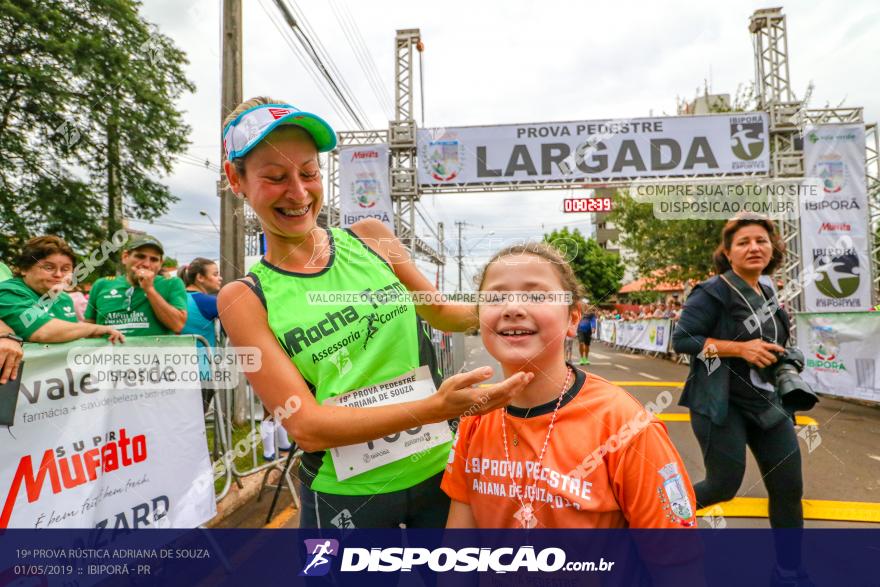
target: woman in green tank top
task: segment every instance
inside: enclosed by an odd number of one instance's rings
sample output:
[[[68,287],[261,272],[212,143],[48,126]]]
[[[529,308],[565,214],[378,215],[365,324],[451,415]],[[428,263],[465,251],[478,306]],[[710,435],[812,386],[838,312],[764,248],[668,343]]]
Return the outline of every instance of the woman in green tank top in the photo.
[[[463,414],[484,413],[505,405],[532,377],[521,373],[493,386],[473,388],[493,375],[489,367],[451,376],[436,389],[420,358],[417,314],[437,329],[460,332],[479,324],[473,305],[433,303],[412,305],[405,292],[437,292],[419,271],[398,239],[378,220],[362,220],[348,229],[321,229],[316,222],[324,199],[318,153],[335,149],[336,133],[321,118],[268,98],[255,98],[240,105],[224,122],[225,171],[232,190],[247,201],[259,219],[266,238],[266,253],[245,279],[225,285],[218,298],[219,315],[229,337],[236,347],[256,347],[260,350],[261,368],[246,375],[257,394],[305,453],[300,469],[303,487],[300,527],[444,527],[449,501],[438,487],[452,441],[447,421]]]

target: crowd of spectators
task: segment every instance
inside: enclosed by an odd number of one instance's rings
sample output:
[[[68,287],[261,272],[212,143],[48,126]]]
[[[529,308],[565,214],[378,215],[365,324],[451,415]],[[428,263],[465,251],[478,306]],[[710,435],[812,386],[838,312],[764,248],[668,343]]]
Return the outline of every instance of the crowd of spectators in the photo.
[[[94,280],[94,275],[80,269],[78,256],[64,240],[54,235],[37,236],[27,241],[7,263],[0,262],[0,385],[17,376],[25,342],[60,343],[85,338],[105,338],[113,343],[124,343],[126,337],[211,332],[206,338],[214,345],[213,323],[216,318],[216,296],[220,283],[217,265],[208,259],[196,259],[191,272],[182,267],[183,279],[162,273],[164,249],[160,241],[152,236],[139,234],[127,239],[122,248],[119,275]]]
[[[662,302],[641,305],[634,308],[620,310],[618,309],[599,309],[599,318],[602,320],[623,320],[628,321],[632,320],[653,319],[671,319],[676,320],[680,317],[682,306],[680,302],[676,301],[672,301],[668,303]]]

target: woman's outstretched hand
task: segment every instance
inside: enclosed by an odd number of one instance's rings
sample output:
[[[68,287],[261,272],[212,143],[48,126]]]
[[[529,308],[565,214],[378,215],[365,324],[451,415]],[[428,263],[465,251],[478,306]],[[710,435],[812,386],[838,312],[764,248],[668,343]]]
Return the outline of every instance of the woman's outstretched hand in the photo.
[[[519,372],[499,383],[484,387],[472,387],[492,377],[493,371],[492,367],[482,367],[471,371],[454,375],[446,379],[433,397],[439,404],[439,410],[444,419],[451,419],[460,416],[483,414],[509,404],[513,397],[522,390],[533,378],[535,374]]]

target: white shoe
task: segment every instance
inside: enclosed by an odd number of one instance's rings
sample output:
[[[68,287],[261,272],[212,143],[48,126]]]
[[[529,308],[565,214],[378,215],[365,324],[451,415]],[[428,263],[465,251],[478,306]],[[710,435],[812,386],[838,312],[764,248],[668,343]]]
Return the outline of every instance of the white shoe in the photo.
[[[275,426],[275,437],[277,446],[279,451],[284,452],[290,451],[292,445],[289,439],[286,429],[278,422]]]
[[[263,448],[263,458],[266,460],[274,460],[275,456],[275,425],[274,420],[270,418],[265,418],[260,424],[260,432]]]

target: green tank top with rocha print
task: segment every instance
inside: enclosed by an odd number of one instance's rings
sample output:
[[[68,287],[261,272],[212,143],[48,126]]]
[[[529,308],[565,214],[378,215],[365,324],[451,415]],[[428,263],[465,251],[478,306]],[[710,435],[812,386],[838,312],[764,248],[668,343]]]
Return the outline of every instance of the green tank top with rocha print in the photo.
[[[282,348],[308,383],[318,403],[352,390],[381,383],[413,370],[420,365],[419,328],[415,307],[410,303],[382,303],[382,293],[407,291],[385,260],[367,246],[351,230],[332,228],[328,232],[331,250],[327,266],[319,272],[310,274],[290,272],[277,267],[262,259],[249,270],[267,309],[269,326]],[[303,479],[312,490],[339,495],[367,495],[397,491],[414,486],[444,469],[451,443],[447,443],[428,450],[417,459],[404,458],[338,482],[330,452],[306,453],[301,460]],[[354,300],[333,295],[341,292],[364,292]]]

